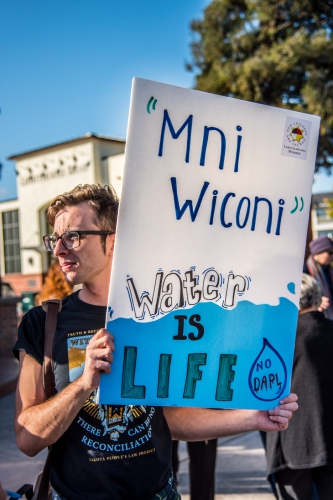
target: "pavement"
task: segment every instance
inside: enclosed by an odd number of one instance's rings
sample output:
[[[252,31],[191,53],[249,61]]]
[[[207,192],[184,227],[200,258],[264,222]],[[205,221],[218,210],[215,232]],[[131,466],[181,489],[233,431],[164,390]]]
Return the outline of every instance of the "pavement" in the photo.
[[[231,437],[218,439],[218,452],[215,476],[215,500],[276,500],[265,477],[266,460],[259,433],[253,432]],[[45,449],[35,457],[29,458],[19,451],[16,445],[13,423],[14,419],[15,389],[18,373],[18,362],[13,358],[0,358],[0,480],[4,488],[15,492],[24,484],[34,484],[36,478],[43,466],[47,453]],[[178,488],[183,500],[190,500],[189,489],[189,478],[188,469],[189,461],[186,449],[186,443],[182,442],[179,445],[179,452],[180,466],[178,474]]]

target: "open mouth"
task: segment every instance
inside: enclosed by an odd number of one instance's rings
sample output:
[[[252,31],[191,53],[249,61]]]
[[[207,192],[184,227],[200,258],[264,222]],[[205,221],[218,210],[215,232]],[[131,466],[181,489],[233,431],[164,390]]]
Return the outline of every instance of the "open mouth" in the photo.
[[[63,272],[64,272],[72,270],[76,265],[76,263],[74,262],[65,262],[61,264],[60,265]]]

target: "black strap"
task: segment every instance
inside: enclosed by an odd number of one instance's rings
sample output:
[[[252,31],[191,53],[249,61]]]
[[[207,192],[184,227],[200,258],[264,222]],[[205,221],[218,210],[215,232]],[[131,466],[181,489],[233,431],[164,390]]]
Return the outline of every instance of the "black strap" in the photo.
[[[52,352],[53,342],[57,324],[58,314],[61,310],[62,306],[62,301],[59,299],[50,299],[42,303],[43,310],[46,310],[45,331],[44,347],[43,370],[43,381],[46,397],[47,400],[55,394],[55,384],[52,361]]]
[[[24,494],[27,500],[31,500],[33,496],[33,485],[29,484],[25,484],[17,490],[16,493],[20,494],[23,497]],[[9,500],[15,500],[15,498],[14,497],[10,497]]]
[[[59,299],[50,299],[42,303],[43,310],[47,311],[46,312],[44,348],[43,369],[43,381],[46,397],[47,400],[55,394],[55,383],[52,360],[52,352],[53,342],[57,324],[58,313],[61,311],[62,305],[62,301]],[[50,458],[52,446],[50,446],[41,477],[36,500],[47,500],[49,487],[50,465]]]

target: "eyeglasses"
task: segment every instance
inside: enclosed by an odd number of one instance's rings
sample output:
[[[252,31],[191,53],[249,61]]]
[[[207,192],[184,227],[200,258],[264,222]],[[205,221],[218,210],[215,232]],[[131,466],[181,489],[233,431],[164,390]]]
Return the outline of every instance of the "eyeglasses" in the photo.
[[[81,235],[106,235],[110,234],[111,235],[116,233],[108,231],[68,231],[59,236],[54,234],[46,235],[43,238],[44,243],[47,251],[53,252],[56,246],[59,239],[61,239],[63,244],[65,248],[70,249],[74,249],[79,247],[81,242]]]

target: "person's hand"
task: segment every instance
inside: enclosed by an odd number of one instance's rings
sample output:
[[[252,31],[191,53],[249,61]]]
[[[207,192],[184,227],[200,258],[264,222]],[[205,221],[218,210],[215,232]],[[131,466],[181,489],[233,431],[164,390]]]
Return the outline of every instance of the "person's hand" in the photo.
[[[324,296],[322,296],[322,301],[319,307],[318,306],[318,311],[322,312],[328,308],[330,304],[329,302],[329,298]]]
[[[111,364],[113,361],[113,352],[115,349],[113,335],[107,330],[103,328],[98,331],[91,339],[87,347],[84,370],[81,378],[86,387],[90,388],[92,391],[98,387],[101,373],[109,373],[111,370]]]
[[[298,406],[297,402],[296,402],[298,398],[296,394],[291,393],[290,395],[284,398],[280,401],[280,405],[274,408],[267,411],[258,411],[258,430],[269,432],[275,431],[279,431],[287,429],[289,421],[292,416],[293,412],[297,410]]]

